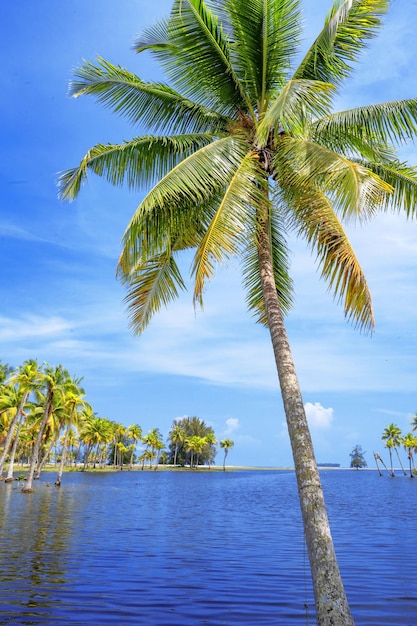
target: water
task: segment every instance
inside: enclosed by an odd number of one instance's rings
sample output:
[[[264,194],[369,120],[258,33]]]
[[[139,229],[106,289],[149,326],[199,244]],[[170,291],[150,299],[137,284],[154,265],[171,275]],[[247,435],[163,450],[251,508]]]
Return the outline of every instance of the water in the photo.
[[[35,494],[21,494],[19,484],[0,484],[0,624],[26,625],[211,626],[314,625],[313,597],[294,474],[282,471],[208,472],[137,472],[100,473],[64,473],[61,490],[52,485],[56,474],[46,474],[35,485]],[[321,471],[335,546],[351,609],[358,626],[415,626],[417,622],[417,540],[416,517],[417,480],[398,476],[393,480],[374,471]]]

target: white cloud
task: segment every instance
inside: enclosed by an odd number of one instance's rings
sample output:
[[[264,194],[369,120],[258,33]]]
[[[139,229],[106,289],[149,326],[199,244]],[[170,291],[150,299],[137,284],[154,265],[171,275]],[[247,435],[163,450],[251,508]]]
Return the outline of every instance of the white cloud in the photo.
[[[321,404],[317,402],[313,404],[308,401],[305,405],[305,409],[308,422],[312,427],[324,429],[329,428],[333,420],[333,408],[324,408]]]
[[[35,315],[26,315],[19,319],[12,319],[4,317],[0,317],[0,340],[7,342],[16,342],[17,337],[20,341],[23,339],[39,337],[51,337],[59,335],[70,328],[68,322],[59,317],[53,316],[46,318]]]
[[[224,430],[224,434],[226,435],[230,435],[238,430],[240,426],[238,418],[228,418],[226,421],[226,427]]]

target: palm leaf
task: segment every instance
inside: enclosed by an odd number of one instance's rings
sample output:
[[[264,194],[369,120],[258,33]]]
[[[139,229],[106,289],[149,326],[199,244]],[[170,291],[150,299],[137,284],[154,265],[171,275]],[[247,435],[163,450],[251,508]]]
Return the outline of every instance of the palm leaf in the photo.
[[[136,53],[140,53],[144,51],[149,51],[152,53],[157,53],[171,48],[169,41],[169,19],[162,18],[154,24],[148,28],[135,38],[132,47]]]
[[[326,280],[336,300],[343,303],[346,318],[365,331],[373,330],[374,320],[371,295],[363,272],[345,231],[336,216],[329,200],[320,190],[311,187],[309,192],[300,193],[296,190],[289,201],[294,208],[292,224],[298,234],[305,238],[312,249],[316,251],[322,277]]]
[[[289,131],[293,136],[305,131],[303,119],[310,123],[310,118],[327,114],[331,105],[332,93],[334,89],[332,85],[318,81],[302,80],[294,80],[288,82],[281,92],[271,104],[258,129],[258,140],[261,145],[266,143],[272,128],[275,140],[280,132],[284,130]]]
[[[305,78],[338,84],[351,73],[351,67],[367,44],[370,39],[374,38],[377,30],[381,24],[381,17],[387,12],[390,0],[335,0],[332,8],[325,21],[325,26],[312,45],[295,73],[293,78]]]
[[[389,162],[379,163],[365,161],[361,163],[372,171],[392,187],[393,191],[385,197],[383,208],[397,210],[395,211],[405,210],[408,217],[415,217],[417,210],[417,166],[411,166],[397,160]]]
[[[74,77],[69,86],[69,94],[76,98],[82,95],[93,95],[100,103],[126,118],[133,124],[141,123],[142,125],[155,131],[162,129],[165,133],[176,132],[199,132],[209,130],[219,130],[226,127],[230,122],[227,118],[209,109],[190,100],[177,92],[168,85],[161,83],[146,83],[135,75],[120,67],[115,66],[99,56],[96,65],[90,62],[86,62],[74,71]]]
[[[238,252],[242,245],[242,236],[246,237],[246,230],[250,220],[251,207],[255,206],[262,198],[261,191],[263,186],[264,174],[261,174],[257,158],[254,154],[247,154],[236,169],[223,192],[222,197],[211,219],[197,248],[192,269],[194,277],[194,302],[198,301],[202,306],[202,298],[205,282],[213,276],[216,264],[223,263]]]
[[[128,292],[125,298],[130,318],[130,326],[136,334],[140,334],[147,326],[152,316],[162,308],[178,297],[179,289],[186,289],[171,248],[167,248],[165,251],[148,260],[122,281],[127,284]]]
[[[212,137],[205,134],[198,135],[179,135],[168,137],[155,137],[155,136],[135,138],[122,144],[99,144],[90,149],[78,167],[62,172],[58,181],[60,198],[67,200],[72,200],[76,198],[82,184],[86,179],[89,171],[103,177],[113,185],[120,186],[126,183],[130,189],[152,184],[164,176],[183,159],[212,142]]]
[[[252,100],[258,103],[258,114],[262,116],[270,96],[276,88],[284,83],[292,59],[296,51],[300,33],[300,12],[298,0],[228,0],[225,4],[225,10],[229,15],[230,26],[234,44],[232,51],[233,64],[245,85],[246,90],[251,94]]]
[[[132,218],[124,235],[124,243],[125,249],[130,251],[132,258],[142,253],[140,248],[146,250],[147,257],[160,252],[164,239],[164,230],[176,214],[180,216],[183,211],[190,212],[190,207],[195,206],[197,211],[201,205],[207,204],[208,212],[211,200],[218,195],[219,191],[225,188],[247,152],[248,147],[245,141],[234,138],[226,138],[217,140],[199,150],[179,163],[163,178],[158,182],[142,201]],[[143,239],[138,247],[139,237]]]
[[[224,115],[228,116],[242,109],[250,109],[250,104],[231,63],[229,42],[218,17],[211,11],[203,0],[175,0],[167,28],[169,48],[160,47],[157,53],[162,65],[173,83],[180,87],[181,92]]]
[[[280,201],[276,201],[270,206],[269,217],[269,237],[271,244],[271,252],[275,282],[281,309],[284,315],[289,312],[293,304],[293,284],[289,272],[289,255],[286,237],[286,230],[280,207]],[[267,320],[260,277],[260,268],[257,243],[256,238],[248,237],[246,246],[242,254],[243,264],[243,280],[247,295],[246,299],[249,311],[253,313],[258,323],[267,326]]]
[[[336,206],[344,218],[351,217],[366,218],[372,216],[385,199],[386,194],[392,193],[392,187],[379,177],[371,170],[356,162],[325,147],[308,140],[296,139],[285,137],[281,142],[274,162],[274,166],[277,178],[283,187],[306,189],[312,184],[319,186],[321,190],[333,197]]]
[[[353,109],[328,115],[316,121],[313,125],[313,139],[319,142],[327,142],[331,141],[333,145],[342,147],[352,137],[396,145],[401,145],[413,138],[417,133],[417,99],[409,99],[382,103]]]

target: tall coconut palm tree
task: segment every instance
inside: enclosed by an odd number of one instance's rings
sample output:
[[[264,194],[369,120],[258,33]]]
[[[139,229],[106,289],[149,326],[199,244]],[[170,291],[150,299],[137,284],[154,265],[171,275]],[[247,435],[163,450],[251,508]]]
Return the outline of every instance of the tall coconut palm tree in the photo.
[[[132,444],[130,446],[131,454],[129,464],[129,469],[133,469],[133,464],[136,447],[138,441],[141,441],[142,437],[142,428],[137,424],[133,424],[128,427],[127,432],[127,436],[129,440],[132,440]]]
[[[87,407],[84,420],[81,427],[80,438],[86,446],[83,469],[85,470],[90,460],[90,456],[93,452],[95,447],[97,452],[99,454],[101,446],[109,444],[113,440],[114,434],[113,424],[108,419],[98,417]],[[101,455],[95,456],[94,465]]]
[[[415,471],[415,467],[413,454],[417,449],[417,437],[410,432],[402,437],[402,444],[407,453],[407,455],[409,462],[409,466],[410,478],[414,478]]]
[[[43,437],[46,425],[52,414],[54,403],[59,395],[63,395],[71,382],[69,374],[61,365],[54,367],[47,364],[43,367],[42,377],[45,388],[43,411],[43,415],[37,430],[37,436],[33,448],[28,472],[25,485],[22,489],[23,492],[31,492],[36,467],[40,460],[40,455]]]
[[[395,424],[391,422],[384,430],[382,435],[382,439],[387,443],[385,444],[389,451],[390,458],[391,472],[391,476],[394,477],[395,473],[393,467],[392,451],[395,451],[401,467],[403,471],[404,475],[407,475],[402,464],[398,451],[398,446],[401,445],[402,440],[401,435],[401,429]]]
[[[24,417],[24,409],[32,392],[39,388],[42,380],[42,375],[36,360],[27,360],[13,372],[7,381],[7,385],[14,388],[16,392],[9,391],[9,401],[12,393],[16,400],[16,409],[13,419],[11,420],[0,459],[0,477],[2,476],[4,468],[4,464],[11,445],[12,445],[13,438],[17,445],[21,422]],[[7,479],[11,480],[13,473],[13,461],[9,466],[9,470]],[[16,450],[15,444],[14,446],[13,457]],[[3,395],[3,403],[6,398]]]
[[[98,144],[89,150],[78,167],[64,172],[60,179],[61,198],[74,199],[90,171],[117,185],[125,183],[131,188],[154,185],[139,205],[125,233],[118,274],[125,283],[133,330],[141,333],[154,313],[174,299],[185,285],[177,260],[181,252],[195,250],[192,266],[195,304],[202,304],[205,283],[214,276],[216,265],[237,256],[241,261],[249,309],[269,328],[293,453],[319,624],[353,623],[337,563],[305,411],[283,319],[293,302],[287,245],[289,231],[304,239],[315,253],[322,275],[336,299],[343,301],[346,317],[363,330],[371,330],[374,322],[371,298],[366,280],[342,224],[346,219],[367,219],[380,209],[403,208],[413,216],[417,195],[417,170],[399,161],[394,148],[417,134],[417,100],[401,100],[334,113],[333,100],[389,8],[389,0],[335,0],[319,35],[297,65],[301,27],[301,0],[175,0],[170,16],[145,32],[135,43],[136,52],[149,51],[161,62],[171,84],[145,82],[133,74],[102,59],[79,68],[71,85],[72,96],[91,94],[101,103],[155,133],[118,144]]]
[[[234,441],[230,439],[226,438],[222,440],[220,442],[220,447],[225,450],[224,451],[223,470],[224,472],[226,468],[225,464],[227,456],[230,448],[234,447]]]
[[[85,399],[84,401],[85,391],[80,386],[82,378],[72,378],[71,385],[69,385],[64,396],[63,401],[65,420],[65,428],[64,437],[62,443],[60,464],[57,477],[55,484],[57,487],[61,486],[62,476],[64,469],[66,460],[67,450],[73,425],[77,421],[76,417],[78,412],[85,406]]]
[[[207,457],[208,461],[209,469],[211,469],[211,464],[214,459],[216,453],[216,449],[215,446],[217,442],[216,436],[215,436],[214,432],[211,432],[204,436],[205,442],[205,447],[207,451]]]
[[[187,436],[185,431],[180,422],[174,420],[174,424],[169,433],[168,437],[171,442],[175,447],[173,464],[175,468],[177,464],[177,457],[179,448],[185,443]]]

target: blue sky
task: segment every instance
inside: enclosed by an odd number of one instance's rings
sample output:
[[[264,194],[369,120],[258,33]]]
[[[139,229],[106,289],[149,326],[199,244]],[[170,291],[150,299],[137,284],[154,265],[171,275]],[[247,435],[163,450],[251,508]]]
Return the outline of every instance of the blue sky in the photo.
[[[82,376],[87,398],[98,415],[127,424],[138,422],[145,431],[158,426],[165,438],[175,417],[198,415],[213,427],[219,439],[228,436],[236,442],[229,463],[270,466],[290,466],[292,459],[268,332],[256,325],[246,311],[238,266],[221,269],[207,291],[204,312],[194,312],[190,292],[153,319],[145,334],[138,338],[131,335],[123,302],[124,290],[114,277],[123,231],[141,196],[113,187],[92,177],[76,202],[68,205],[57,200],[56,179],[58,171],[74,166],[94,143],[120,141],[139,133],[88,98],[74,100],[66,94],[73,67],[100,55],[148,80],[162,78],[147,56],[134,54],[130,47],[136,34],[169,11],[171,1],[126,0],[122,2],[70,0],[64,3],[51,0],[21,0],[0,5],[3,31],[0,46],[3,60],[1,109],[2,129],[1,152],[0,245],[1,265],[0,360],[16,366],[28,358],[64,365],[73,375]],[[361,444],[372,467],[374,449],[387,458],[381,439],[382,429],[393,420],[407,433],[410,419],[417,409],[417,284],[417,224],[397,215],[382,215],[364,227],[349,227],[349,233],[368,279],[375,303],[376,331],[372,337],[363,335],[345,322],[342,309],[334,303],[317,274],[312,257],[299,241],[292,244],[292,268],[297,298],[287,323],[318,462],[337,462],[347,467],[352,446]],[[339,97],[338,110],[371,103],[417,96],[417,45],[417,1],[394,2],[378,38],[373,42]],[[318,32],[330,4],[327,0],[304,1],[305,48]],[[411,163],[417,163],[416,146],[411,144],[401,154]]]

